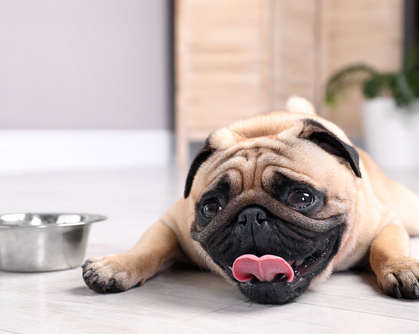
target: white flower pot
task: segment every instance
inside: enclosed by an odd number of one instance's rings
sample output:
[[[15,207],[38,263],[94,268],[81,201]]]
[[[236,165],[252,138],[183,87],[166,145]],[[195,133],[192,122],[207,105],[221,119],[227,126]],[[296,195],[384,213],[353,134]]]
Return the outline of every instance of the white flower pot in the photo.
[[[362,104],[363,131],[366,149],[372,157],[382,168],[391,169],[410,169],[419,168],[419,100],[410,106],[409,109],[397,107],[393,99],[384,97],[367,100]]]

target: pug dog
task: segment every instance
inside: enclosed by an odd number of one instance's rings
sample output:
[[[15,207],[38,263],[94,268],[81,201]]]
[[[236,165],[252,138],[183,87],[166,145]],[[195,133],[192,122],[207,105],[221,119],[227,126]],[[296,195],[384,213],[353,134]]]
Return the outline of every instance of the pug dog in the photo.
[[[316,115],[312,105],[302,98],[294,97],[287,104],[286,110],[259,115],[233,124],[212,133],[203,148],[193,161],[187,176],[183,197],[149,228],[132,249],[124,253],[87,260],[83,266],[83,278],[88,287],[98,292],[119,292],[140,285],[175,261],[189,260],[201,267],[214,271],[236,286],[247,299],[255,303],[283,304],[291,301],[306,291],[309,286],[325,279],[333,272],[345,270],[368,262],[376,277],[378,284],[384,292],[397,298],[419,299],[419,261],[409,256],[409,236],[419,235],[419,198],[409,190],[386,177],[366,153],[353,145],[343,131],[334,124]]]

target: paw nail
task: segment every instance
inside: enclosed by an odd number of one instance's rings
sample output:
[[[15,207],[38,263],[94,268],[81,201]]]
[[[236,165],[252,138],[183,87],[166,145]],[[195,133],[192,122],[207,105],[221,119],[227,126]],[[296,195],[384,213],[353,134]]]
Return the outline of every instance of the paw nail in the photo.
[[[105,288],[107,290],[111,288],[115,285],[116,281],[115,279],[111,279],[108,283]]]
[[[96,282],[98,280],[99,276],[97,274],[95,275],[94,275],[90,283],[92,284]]]
[[[88,278],[92,275],[93,271],[91,270],[86,271],[83,275],[83,278],[87,279]]]
[[[86,266],[92,263],[92,261],[90,260],[86,260],[83,265],[84,266]]]
[[[419,286],[415,283],[413,286],[413,293],[415,297],[419,297]]]
[[[394,285],[393,288],[393,293],[395,297],[399,299],[403,297],[402,296],[400,289],[398,285]]]

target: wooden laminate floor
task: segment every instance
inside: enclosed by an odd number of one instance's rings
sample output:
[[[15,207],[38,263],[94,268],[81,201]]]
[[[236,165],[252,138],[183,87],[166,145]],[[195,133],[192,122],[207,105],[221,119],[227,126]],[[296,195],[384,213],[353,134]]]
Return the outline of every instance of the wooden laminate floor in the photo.
[[[28,274],[0,272],[0,333],[253,333],[419,333],[419,301],[400,301],[383,295],[378,289],[373,276],[368,273],[350,272],[335,274],[326,282],[307,292],[291,304],[280,306],[266,306],[249,303],[232,287],[214,274],[185,267],[176,267],[156,277],[141,287],[119,294],[99,295],[87,289],[82,281],[80,268],[57,272]],[[65,211],[102,213],[109,217],[109,221],[93,225],[86,257],[92,257],[122,251],[130,247],[144,230],[181,194],[174,172],[167,168],[146,168],[133,170],[61,172],[27,175],[0,175],[1,195],[0,212],[27,211]],[[394,177],[419,192],[419,172],[400,172],[392,173]],[[413,253],[419,258],[419,240],[413,240]]]

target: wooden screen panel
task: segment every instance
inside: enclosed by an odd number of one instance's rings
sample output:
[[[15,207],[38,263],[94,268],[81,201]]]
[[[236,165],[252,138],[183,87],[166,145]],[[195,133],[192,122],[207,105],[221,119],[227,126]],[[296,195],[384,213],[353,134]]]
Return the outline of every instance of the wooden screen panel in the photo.
[[[304,1],[274,1],[273,18],[274,27],[273,40],[273,79],[274,103],[275,109],[282,109],[286,101],[290,96],[295,95],[303,96],[316,103],[316,76],[318,75],[316,65],[319,50],[318,7],[319,2],[316,0],[306,0]]]
[[[361,62],[368,63],[381,70],[386,71],[398,70],[401,66],[403,37],[402,26],[402,16],[403,2],[399,0],[322,0],[322,56],[319,65],[321,76],[319,84],[322,93],[326,79],[337,70],[347,65]],[[360,104],[362,100],[361,93],[357,90],[349,93],[347,97],[336,109],[328,114],[329,118],[341,126],[353,137],[361,137]]]
[[[270,10],[271,0],[256,1],[252,0],[179,0],[176,5],[177,23],[176,46],[177,67],[176,72],[177,114],[179,126],[184,127],[190,137],[199,137],[203,133],[227,124],[232,121],[262,112],[270,110],[271,106],[271,34]]]
[[[191,140],[203,140],[211,131],[243,118],[259,113],[282,108],[289,95],[302,95],[313,101],[320,115],[326,116],[342,126],[351,136],[359,137],[361,133],[359,106],[361,98],[357,92],[334,112],[328,112],[323,103],[325,81],[334,71],[354,62],[367,62],[382,70],[393,70],[399,68],[401,60],[402,30],[402,0],[307,0],[303,1],[285,0],[176,0],[176,31],[176,122],[177,160],[183,164],[188,160],[187,143]]]

